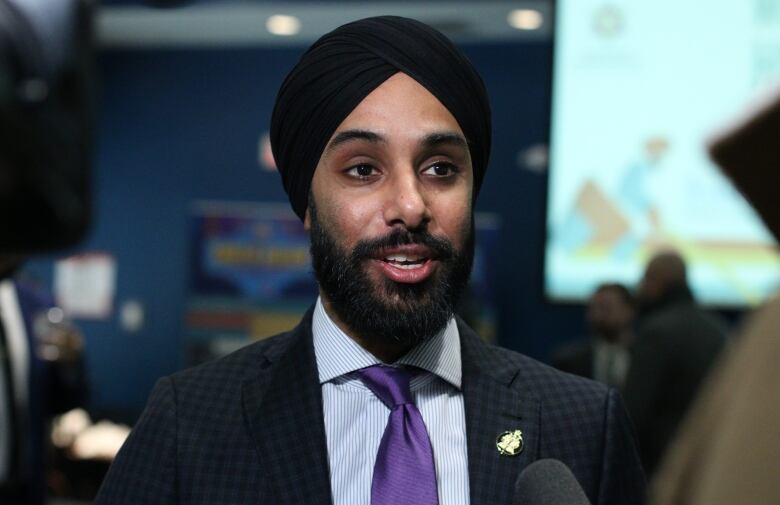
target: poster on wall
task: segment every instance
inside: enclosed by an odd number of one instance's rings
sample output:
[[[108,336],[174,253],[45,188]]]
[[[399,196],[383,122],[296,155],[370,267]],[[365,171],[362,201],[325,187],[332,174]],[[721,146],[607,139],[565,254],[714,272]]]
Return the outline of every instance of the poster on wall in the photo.
[[[308,237],[299,219],[286,205],[224,202],[197,202],[193,207],[192,217],[189,301],[186,318],[186,341],[188,361],[193,364],[228,353],[252,341],[294,328],[319,291],[311,271]]]
[[[264,204],[225,202],[197,202],[192,206],[189,293],[185,320],[186,332],[185,343],[188,366],[230,353],[246,344],[293,328],[318,295],[318,287],[312,271],[308,235],[299,219],[286,204]],[[494,252],[500,229],[499,219],[491,214],[476,214],[477,237],[474,267],[470,286],[459,312],[482,335],[491,340],[495,340],[496,330]]]
[[[89,252],[68,257],[55,262],[53,279],[55,300],[69,318],[84,319],[107,319],[112,315],[114,297],[116,289],[116,261],[113,255],[103,252]]]

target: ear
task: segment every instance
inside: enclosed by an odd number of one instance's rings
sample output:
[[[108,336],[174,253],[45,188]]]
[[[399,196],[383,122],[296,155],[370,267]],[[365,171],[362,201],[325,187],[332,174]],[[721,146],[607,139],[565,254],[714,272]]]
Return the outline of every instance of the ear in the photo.
[[[304,220],[303,222],[304,228],[307,232],[311,230],[311,225],[310,212],[308,207],[305,212]]]

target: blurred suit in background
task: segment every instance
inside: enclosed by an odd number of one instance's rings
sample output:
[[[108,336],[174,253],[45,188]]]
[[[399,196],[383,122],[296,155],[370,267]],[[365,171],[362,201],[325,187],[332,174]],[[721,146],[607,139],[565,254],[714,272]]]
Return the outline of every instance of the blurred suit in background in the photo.
[[[780,297],[769,303],[754,316],[739,339],[707,382],[700,397],[682,426],[681,435],[670,449],[664,464],[659,471],[653,492],[657,505],[676,505],[715,504],[719,503],[760,504],[780,503],[780,485],[778,456],[780,447],[780,343]]]
[[[663,252],[655,256],[648,264],[637,294],[640,312],[636,341],[631,350],[631,362],[624,391],[624,395],[629,414],[636,428],[641,458],[647,475],[651,476],[689,406],[697,394],[700,384],[726,342],[725,324],[701,309],[696,302],[688,285],[685,263],[676,252]]]
[[[24,283],[8,279],[0,281],[0,502],[4,505],[36,505],[45,503],[45,462],[47,426],[51,417],[83,403],[86,389],[81,358],[81,340],[71,327],[63,326],[59,320],[53,323],[46,318],[54,304],[46,293]]]

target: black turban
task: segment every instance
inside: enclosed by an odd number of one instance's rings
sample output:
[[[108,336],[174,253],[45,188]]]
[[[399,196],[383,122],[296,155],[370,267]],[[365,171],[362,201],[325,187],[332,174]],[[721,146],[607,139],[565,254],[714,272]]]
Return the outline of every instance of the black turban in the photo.
[[[274,158],[293,208],[299,218],[304,219],[312,177],[324,149],[338,126],[358,105],[370,93],[395,73],[402,72],[413,78],[434,95],[454,116],[468,141],[474,176],[474,198],[478,192],[487,166],[491,140],[491,118],[488,97],[482,80],[467,58],[440,32],[416,20],[393,16],[379,16],[348,23],[324,35],[307,50],[282,84],[277,97],[271,120],[270,137]]]

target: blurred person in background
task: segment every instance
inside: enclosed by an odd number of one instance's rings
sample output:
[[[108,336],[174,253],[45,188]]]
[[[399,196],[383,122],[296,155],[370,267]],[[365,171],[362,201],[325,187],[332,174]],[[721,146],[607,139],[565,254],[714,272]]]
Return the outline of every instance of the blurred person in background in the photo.
[[[10,277],[14,269],[9,262],[5,271],[0,273],[0,502],[4,505],[39,505],[45,503],[45,455],[48,451],[48,426],[53,416],[84,404],[86,396],[86,386],[82,353],[83,337],[64,319],[62,310],[55,306],[49,294],[34,284]]]
[[[639,448],[645,470],[650,477],[680,422],[694,398],[701,382],[726,342],[726,329],[723,323],[699,307],[688,284],[685,261],[677,252],[665,251],[655,255],[648,263],[637,292],[638,310],[637,337],[631,351],[631,361],[624,390],[624,397],[639,440]]]
[[[587,311],[587,319],[591,332],[591,337],[564,345],[554,351],[552,357],[552,365],[563,371],[592,379],[622,390],[630,363],[629,348],[634,339],[633,324],[635,312],[633,298],[630,292],[624,285],[616,283],[605,283],[598,286],[589,300]]]

